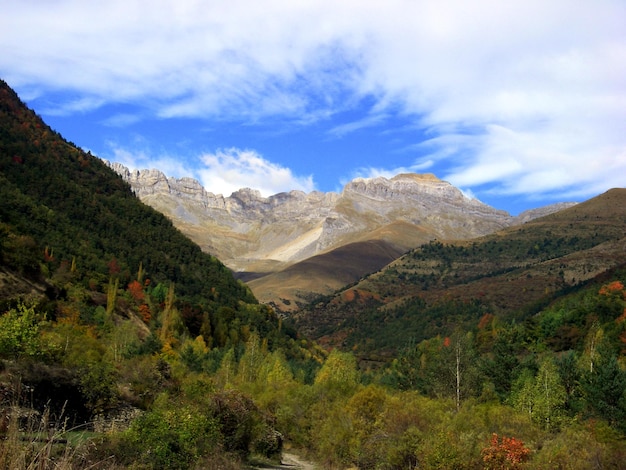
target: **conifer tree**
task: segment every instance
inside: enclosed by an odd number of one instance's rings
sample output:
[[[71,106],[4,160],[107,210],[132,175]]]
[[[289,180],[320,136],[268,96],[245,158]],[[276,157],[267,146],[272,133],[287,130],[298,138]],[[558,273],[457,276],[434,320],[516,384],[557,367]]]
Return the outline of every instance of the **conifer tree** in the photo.
[[[603,351],[601,358],[595,364],[593,373],[589,372],[584,378],[582,386],[588,406],[593,413],[605,419],[610,423],[619,427],[626,432],[626,371],[622,370],[615,355],[611,354],[607,351]]]

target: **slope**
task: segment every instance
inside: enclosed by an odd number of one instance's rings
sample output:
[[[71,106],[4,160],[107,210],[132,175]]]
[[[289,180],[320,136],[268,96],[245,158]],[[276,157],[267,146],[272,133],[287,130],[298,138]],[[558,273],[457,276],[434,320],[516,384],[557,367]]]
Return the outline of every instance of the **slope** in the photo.
[[[312,299],[320,292],[331,292],[351,283],[369,273],[374,272],[393,261],[405,251],[381,240],[368,241],[351,243],[326,253],[314,256],[280,271],[249,281],[248,284],[258,297],[259,301],[270,304],[276,310],[284,313],[295,310]]]
[[[392,350],[412,338],[417,340],[446,333],[456,326],[475,321],[485,313],[522,320],[559,294],[626,263],[626,189],[613,189],[593,199],[553,214],[470,241],[442,243],[437,240],[413,250],[376,273],[334,295],[322,298],[294,315],[297,324],[311,336],[337,346],[355,348],[365,354]]]
[[[460,240],[473,238],[564,208],[558,205],[531,210],[516,217],[467,197],[457,188],[431,174],[400,174],[392,178],[357,178],[345,185],[341,193],[331,193],[292,191],[264,197],[257,191],[245,187],[226,197],[208,192],[198,181],[191,178],[171,178],[157,170],[130,170],[119,163],[107,163],[127,181],[142,201],[168,216],[178,228],[207,252],[217,255],[239,278],[248,282],[256,297],[287,314],[315,295],[328,294],[346,283],[351,283],[391,262],[388,253],[403,253],[432,239]],[[350,263],[345,262],[345,251],[351,252]],[[384,245],[386,254],[380,258],[379,251]],[[322,270],[318,269],[321,262],[328,267]]]
[[[82,151],[56,133],[22,103],[6,83],[0,82],[0,221],[2,225],[1,253],[7,254],[3,261],[25,272],[36,273],[43,264],[49,273],[71,264],[96,284],[106,282],[111,270],[118,271],[127,279],[141,267],[154,282],[175,282],[179,295],[211,302],[216,302],[215,291],[220,293],[219,304],[236,306],[241,299],[250,302],[256,301],[247,288],[233,278],[229,270],[218,260],[204,253],[177,230],[167,218],[139,201],[124,181],[97,158]]]
[[[259,304],[246,286],[234,279],[231,271],[180,233],[167,218],[138,200],[124,181],[98,159],[68,143],[25,106],[6,84],[0,81],[0,412],[3,437],[17,445],[1,446],[0,468],[131,468],[192,468],[191,459],[200,460],[195,448],[206,456],[227,453],[243,458],[263,444],[262,454],[269,458],[280,450],[275,424],[242,392],[232,390],[232,364],[240,359],[247,345],[254,343],[257,354],[247,370],[258,374],[262,358],[267,357],[267,365],[276,363],[291,377],[291,368],[302,377],[315,372],[321,353],[305,350],[306,341],[295,341],[296,333],[283,324],[270,308]],[[153,439],[160,444],[165,441],[166,451],[154,451],[143,437],[134,449],[112,449],[102,444],[110,432],[131,431],[153,436],[161,426],[170,435],[190,420],[195,423],[186,428],[183,447],[163,436]],[[57,445],[67,449],[74,446],[72,431],[80,429],[80,441],[96,436],[88,445],[94,460],[71,456],[71,466]],[[232,434],[247,426],[243,443],[233,443]],[[227,379],[221,382],[219,371],[223,359]],[[101,457],[95,447],[106,449]],[[229,390],[221,395],[216,386]],[[206,468],[206,461],[193,467]]]

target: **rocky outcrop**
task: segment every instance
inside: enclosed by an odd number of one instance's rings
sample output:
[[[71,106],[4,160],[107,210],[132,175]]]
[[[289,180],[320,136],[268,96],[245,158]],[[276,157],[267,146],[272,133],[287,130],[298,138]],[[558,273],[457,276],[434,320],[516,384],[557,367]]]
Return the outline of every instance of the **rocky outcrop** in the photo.
[[[201,206],[206,208],[211,207],[225,209],[225,198],[220,195],[215,195],[207,191],[196,179],[185,177],[179,179],[167,176],[157,169],[131,170],[121,164],[113,162],[106,162],[111,168],[130,184],[136,195],[141,199],[151,196],[158,196],[175,197],[185,201],[194,202]]]
[[[534,219],[536,219],[577,205],[577,202],[563,202],[549,205],[538,208],[528,210],[521,213],[517,216],[515,222],[518,224],[522,224]]]

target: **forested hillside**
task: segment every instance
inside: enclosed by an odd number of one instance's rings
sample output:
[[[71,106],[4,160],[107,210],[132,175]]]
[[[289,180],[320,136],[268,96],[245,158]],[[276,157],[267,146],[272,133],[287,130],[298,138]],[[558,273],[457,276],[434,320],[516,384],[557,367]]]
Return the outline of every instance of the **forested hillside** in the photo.
[[[329,347],[327,351],[308,340],[269,307],[257,303],[244,284],[235,281],[222,264],[175,231],[168,220],[139,202],[115,174],[51,130],[3,83],[0,89],[0,454],[0,469],[223,469],[266,468],[278,465],[284,448],[303,454],[322,468],[423,469],[622,468],[626,457],[626,273],[623,264],[622,192],[610,192],[608,209],[601,198],[590,202],[599,218],[583,212],[555,214],[553,221],[567,232],[541,224],[461,245],[433,243],[409,252],[399,263],[312,306]]]
[[[229,271],[217,260],[205,254],[177,230],[167,218],[137,200],[126,183],[100,160],[80,150],[49,128],[30,110],[25,107],[7,84],[1,83],[0,90],[0,192],[3,242],[16,244],[21,257],[5,260],[23,272],[38,271],[42,248],[46,250],[46,266],[52,274],[65,264],[74,264],[79,273],[93,283],[107,283],[110,271],[118,271],[122,282],[128,282],[140,266],[155,284],[166,281],[178,284],[178,293],[186,297],[214,301],[219,298],[215,305],[237,306],[238,301],[256,302],[245,286],[234,281]]]
[[[77,148],[47,126],[4,82],[0,82],[0,310],[0,399],[2,406],[32,406],[35,414],[52,422],[93,429],[96,418],[107,424],[138,410],[148,410],[159,395],[181,388],[180,375],[173,370],[178,366],[191,373],[219,369],[223,357],[239,359],[246,343],[255,337],[266,354],[277,350],[305,376],[319,364],[268,306],[259,305],[249,289],[220,262],[182,235],[166,217],[140,202],[125,182],[99,159]],[[247,405],[246,397],[224,397],[220,407]],[[0,422],[0,432],[5,432],[12,422]],[[209,396],[211,386],[197,392]],[[258,414],[259,427],[266,419]]]

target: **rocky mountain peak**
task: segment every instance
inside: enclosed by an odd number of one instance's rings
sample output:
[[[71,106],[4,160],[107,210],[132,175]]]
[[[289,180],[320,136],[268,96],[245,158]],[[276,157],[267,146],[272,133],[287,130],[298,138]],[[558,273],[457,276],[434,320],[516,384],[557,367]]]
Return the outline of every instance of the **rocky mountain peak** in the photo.
[[[392,181],[410,180],[418,182],[441,182],[441,180],[431,173],[420,174],[414,173],[401,173],[391,178]]]
[[[440,200],[461,201],[467,200],[463,193],[449,183],[439,179],[435,176],[431,174],[400,174],[390,179],[381,176],[372,178],[357,178],[345,185],[343,194],[358,194],[375,199],[387,201],[391,199],[411,199],[416,200],[433,197]]]
[[[230,198],[238,200],[244,206],[263,204],[267,203],[267,199],[263,197],[260,191],[255,189],[247,188],[243,188],[236,191],[231,194]]]
[[[519,224],[525,223],[531,220],[539,218],[577,205],[579,203],[573,202],[561,202],[537,208],[527,210],[519,214],[516,219]]]

